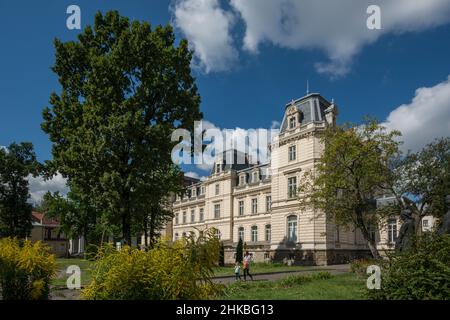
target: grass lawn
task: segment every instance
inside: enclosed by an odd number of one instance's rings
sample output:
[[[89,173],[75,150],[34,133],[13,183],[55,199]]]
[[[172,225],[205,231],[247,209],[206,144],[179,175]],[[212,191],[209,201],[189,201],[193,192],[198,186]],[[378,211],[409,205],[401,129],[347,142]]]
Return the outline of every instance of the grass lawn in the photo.
[[[84,286],[90,283],[91,279],[91,270],[92,262],[88,260],[75,258],[65,259],[67,258],[56,258],[57,270],[56,277],[52,280],[52,285],[60,287],[61,286],[66,286],[66,282],[70,274],[66,274],[67,267],[71,265],[76,265],[80,267],[81,273],[81,285]]]
[[[270,273],[296,271],[306,271],[314,269],[306,266],[289,266],[279,263],[255,263],[251,265],[250,270],[252,274]],[[234,265],[230,266],[222,267],[217,267],[215,270],[215,277],[230,276],[234,276]]]
[[[360,300],[365,299],[363,292],[365,287],[365,279],[353,273],[342,273],[344,274],[335,275],[328,279],[314,279],[303,283],[288,285],[283,285],[283,280],[273,281],[238,282],[230,284],[223,295],[218,299],[242,300],[266,300],[268,299],[281,300]]]

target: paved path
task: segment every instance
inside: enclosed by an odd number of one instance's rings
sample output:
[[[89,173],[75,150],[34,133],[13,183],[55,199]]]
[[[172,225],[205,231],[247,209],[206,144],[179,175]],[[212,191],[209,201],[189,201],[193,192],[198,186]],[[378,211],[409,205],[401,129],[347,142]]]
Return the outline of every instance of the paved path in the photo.
[[[306,275],[321,271],[326,271],[332,274],[336,274],[345,273],[350,271],[350,264],[343,264],[341,265],[317,266],[305,267],[305,270],[287,271],[272,273],[263,273],[253,275],[254,281],[272,281],[281,279],[286,277],[290,275],[299,275],[301,274]],[[223,277],[215,277],[213,282],[226,284],[235,281],[234,275]],[[241,279],[243,279],[243,275],[241,273]]]

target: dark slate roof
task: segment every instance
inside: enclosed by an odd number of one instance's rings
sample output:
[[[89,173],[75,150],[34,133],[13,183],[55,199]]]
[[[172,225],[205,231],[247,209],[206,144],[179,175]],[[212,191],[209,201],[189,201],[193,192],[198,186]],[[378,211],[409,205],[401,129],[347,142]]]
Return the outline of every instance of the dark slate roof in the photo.
[[[248,155],[235,149],[230,149],[225,151],[221,154],[217,156],[215,164],[221,163],[222,167],[222,171],[234,170],[239,171],[251,167],[251,164],[249,163],[249,159]],[[211,171],[211,174],[214,174],[216,167],[214,166]]]
[[[295,105],[300,112],[301,112],[302,118],[300,119],[302,124],[306,124],[310,122],[325,121],[325,110],[332,104],[318,93],[312,93],[300,98],[285,105],[285,110],[293,105]],[[287,128],[288,124],[286,118],[286,114],[285,114],[281,125],[280,132],[284,132]]]

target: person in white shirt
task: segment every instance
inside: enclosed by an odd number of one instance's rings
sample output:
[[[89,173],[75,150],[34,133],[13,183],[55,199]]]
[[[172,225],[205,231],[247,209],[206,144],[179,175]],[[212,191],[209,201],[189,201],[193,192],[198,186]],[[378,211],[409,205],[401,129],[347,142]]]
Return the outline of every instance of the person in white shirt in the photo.
[[[244,281],[246,281],[246,276],[248,275],[253,282],[253,277],[250,273],[250,262],[252,259],[252,257],[248,251],[246,251],[243,261],[244,263],[244,273],[243,271],[244,277]]]

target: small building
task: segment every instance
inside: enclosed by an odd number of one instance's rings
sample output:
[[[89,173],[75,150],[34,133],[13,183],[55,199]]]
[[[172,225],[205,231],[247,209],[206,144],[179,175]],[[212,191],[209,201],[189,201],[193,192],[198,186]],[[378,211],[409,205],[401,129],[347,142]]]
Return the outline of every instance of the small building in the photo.
[[[60,225],[58,220],[53,218],[47,218],[44,213],[32,212],[32,226],[33,226],[30,239],[33,242],[40,241],[45,244],[49,246],[52,253],[58,257],[66,257],[68,253],[69,242],[65,235],[60,231]]]

